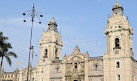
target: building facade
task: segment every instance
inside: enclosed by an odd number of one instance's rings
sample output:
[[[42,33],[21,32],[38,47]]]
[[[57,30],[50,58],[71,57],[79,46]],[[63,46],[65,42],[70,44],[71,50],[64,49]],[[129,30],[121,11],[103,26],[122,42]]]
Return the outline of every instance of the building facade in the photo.
[[[94,57],[90,57],[88,52],[86,53],[81,53],[79,48],[77,45],[73,52],[73,53],[68,56],[65,55],[61,61],[61,52],[63,45],[62,37],[60,33],[58,32],[57,28],[57,24],[54,19],[53,17],[51,21],[52,22],[49,22],[47,31],[43,33],[42,40],[40,41],[41,51],[41,56],[39,62],[35,68],[30,67],[30,70],[29,81],[137,81],[137,61],[134,57],[133,46],[133,42],[132,37],[134,33],[134,32],[127,17],[125,17],[124,12],[124,8],[120,5],[118,1],[117,1],[116,5],[112,8],[113,12],[112,16],[108,19],[108,25],[107,25],[105,33],[107,38],[107,52],[102,56]],[[0,81],[26,81],[27,75],[27,68],[25,69],[20,71],[16,71],[13,73],[7,73],[3,71],[1,73]],[[10,78],[6,77],[11,75],[14,77]]]

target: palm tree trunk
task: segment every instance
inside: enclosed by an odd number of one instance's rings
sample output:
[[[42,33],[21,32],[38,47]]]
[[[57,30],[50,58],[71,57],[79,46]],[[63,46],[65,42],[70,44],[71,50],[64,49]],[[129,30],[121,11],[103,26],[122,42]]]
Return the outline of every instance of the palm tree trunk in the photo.
[[[1,60],[0,70],[1,72],[3,61],[3,56]]]

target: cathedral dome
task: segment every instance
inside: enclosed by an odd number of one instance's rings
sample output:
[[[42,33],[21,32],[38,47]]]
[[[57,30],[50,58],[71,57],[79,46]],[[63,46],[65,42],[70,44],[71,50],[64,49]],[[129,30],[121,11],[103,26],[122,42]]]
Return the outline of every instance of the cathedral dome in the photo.
[[[76,48],[75,48],[73,53],[76,54],[80,53],[80,50],[78,46],[76,44]]]

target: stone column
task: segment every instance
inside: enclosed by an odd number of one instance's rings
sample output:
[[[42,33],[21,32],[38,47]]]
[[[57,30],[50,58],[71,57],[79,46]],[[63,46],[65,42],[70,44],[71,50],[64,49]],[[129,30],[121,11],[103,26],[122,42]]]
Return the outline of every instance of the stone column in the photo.
[[[66,64],[67,63],[63,63],[62,67],[63,65],[62,70],[62,81],[65,81],[65,74],[66,68],[65,70]]]
[[[89,76],[88,78],[89,72],[89,64],[88,66],[89,62],[87,59],[85,62],[85,81],[89,81]]]

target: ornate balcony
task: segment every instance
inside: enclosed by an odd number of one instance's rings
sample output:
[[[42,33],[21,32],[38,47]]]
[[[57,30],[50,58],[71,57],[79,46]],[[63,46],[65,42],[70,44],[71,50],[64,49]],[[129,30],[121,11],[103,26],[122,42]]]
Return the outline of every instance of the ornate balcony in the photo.
[[[121,47],[114,47],[113,50],[117,49],[121,49]]]

